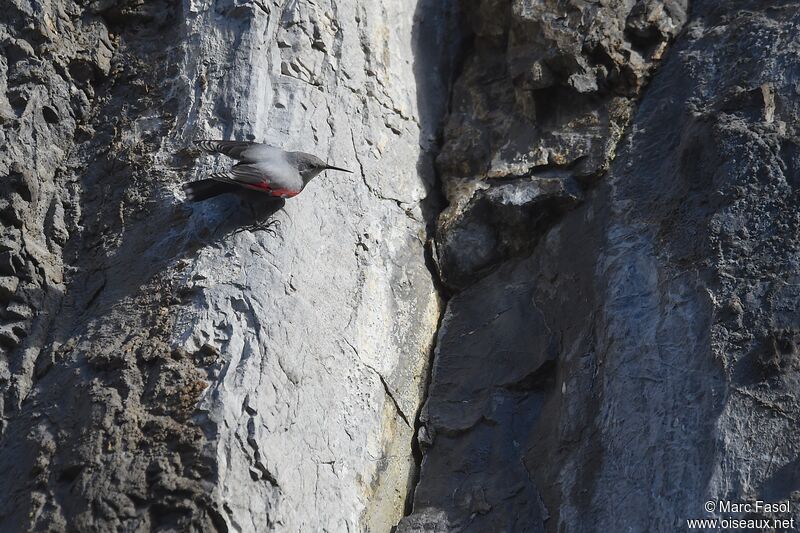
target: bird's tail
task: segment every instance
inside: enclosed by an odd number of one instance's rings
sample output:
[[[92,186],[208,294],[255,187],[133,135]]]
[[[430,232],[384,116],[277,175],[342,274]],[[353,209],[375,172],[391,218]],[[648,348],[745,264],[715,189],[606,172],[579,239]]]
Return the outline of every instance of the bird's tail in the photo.
[[[216,196],[222,194],[235,191],[238,186],[232,183],[226,183],[218,181],[214,179],[204,179],[183,184],[183,188],[186,194],[187,200],[194,202],[199,202]]]

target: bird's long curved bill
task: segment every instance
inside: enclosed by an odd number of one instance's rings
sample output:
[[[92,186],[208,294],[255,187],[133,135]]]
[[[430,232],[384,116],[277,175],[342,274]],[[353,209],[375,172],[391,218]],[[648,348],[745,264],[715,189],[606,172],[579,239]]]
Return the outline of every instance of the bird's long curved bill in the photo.
[[[333,170],[340,171],[348,173],[352,173],[352,171],[343,168],[332,166],[327,166],[326,169],[329,170]]]

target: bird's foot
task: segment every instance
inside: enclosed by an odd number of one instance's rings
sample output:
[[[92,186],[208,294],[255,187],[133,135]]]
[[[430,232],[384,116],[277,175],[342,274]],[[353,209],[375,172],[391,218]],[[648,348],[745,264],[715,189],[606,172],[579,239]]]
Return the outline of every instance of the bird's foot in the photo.
[[[280,229],[281,223],[279,220],[267,220],[240,227],[233,233],[235,234],[239,233],[243,231],[249,231],[253,232],[260,231],[264,231],[268,233],[274,237],[277,236],[277,230]]]

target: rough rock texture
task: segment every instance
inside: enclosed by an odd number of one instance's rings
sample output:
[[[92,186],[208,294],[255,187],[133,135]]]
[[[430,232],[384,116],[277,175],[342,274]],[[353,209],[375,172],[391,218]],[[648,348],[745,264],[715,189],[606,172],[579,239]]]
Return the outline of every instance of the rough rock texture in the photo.
[[[792,511],[770,517],[800,520],[798,436],[800,358],[798,194],[800,176],[798,14],[795,2],[712,1],[658,0],[482,0],[398,2],[363,0],[9,0],[0,19],[0,516],[1,531],[391,531],[674,531],[705,515],[706,500],[791,502]],[[318,177],[302,195],[284,204],[242,193],[195,205],[183,204],[179,185],[227,164],[190,149],[193,138],[256,139],[315,153],[356,173]],[[437,287],[450,296],[444,314]],[[431,373],[430,352],[441,319]]]
[[[576,181],[587,182],[608,168],[636,100],[650,73],[685,20],[686,0],[612,0],[604,2],[577,0],[462,0],[462,4],[472,36],[471,46],[463,61],[463,69],[453,90],[442,150],[437,161],[449,207],[440,217],[437,243],[442,280],[452,288],[460,289],[482,276],[487,270],[521,251],[529,252],[534,241],[527,233],[540,231],[543,219],[552,218],[574,203]],[[536,199],[534,212],[489,192],[498,180],[513,180],[523,189],[538,180],[566,182]]]
[[[414,423],[428,375],[429,356],[441,305],[426,256],[428,229],[437,211],[433,161],[456,41],[448,2],[390,4],[371,2],[134,1],[11,0],[0,23],[1,217],[0,264],[3,424],[0,449],[0,530],[136,531],[163,530],[305,531],[388,530],[402,515],[415,474]],[[256,139],[315,153],[356,172],[348,176],[320,176],[301,196],[283,205],[246,195],[222,197],[200,205],[183,205],[179,183],[202,176],[224,163],[187,150],[194,138]],[[273,232],[244,228],[271,219]]]
[[[800,519],[800,479],[798,449],[800,323],[798,317],[800,252],[798,98],[798,13],[794,2],[776,2],[695,0],[684,28],[664,57],[644,95],[608,172],[572,211],[538,230],[531,255],[520,254],[459,291],[449,302],[439,334],[431,384],[419,437],[424,456],[412,514],[401,522],[399,531],[681,531],[689,518],[714,517]],[[757,501],[790,501],[790,513],[707,513],[706,500]],[[440,263],[446,279],[475,269]],[[567,2],[516,2],[512,5],[565,6]],[[493,247],[491,236],[473,236],[479,246]],[[437,240],[451,238],[445,225]],[[503,238],[535,238],[533,232]]]
[[[75,138],[86,134],[84,124],[90,115],[95,83],[109,74],[113,40],[104,24],[89,13],[82,17],[82,9],[73,2],[49,3],[37,7],[29,2],[12,2],[3,6],[3,22],[0,26],[0,147],[0,275],[0,348],[6,354],[14,352],[15,357],[0,357],[0,381],[3,391],[0,408],[3,426],[8,409],[17,407],[30,388],[32,368],[47,334],[51,319],[65,289],[64,279],[63,248],[80,215],[76,176],[64,165]]]

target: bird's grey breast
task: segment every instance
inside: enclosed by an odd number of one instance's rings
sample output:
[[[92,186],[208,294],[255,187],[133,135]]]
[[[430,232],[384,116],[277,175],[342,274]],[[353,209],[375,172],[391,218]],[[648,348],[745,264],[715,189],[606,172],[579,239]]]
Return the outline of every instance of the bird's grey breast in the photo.
[[[283,188],[298,191],[302,189],[303,181],[295,165],[290,162],[285,151],[266,145],[257,145],[247,151],[248,166],[256,168],[272,184],[274,188]]]

